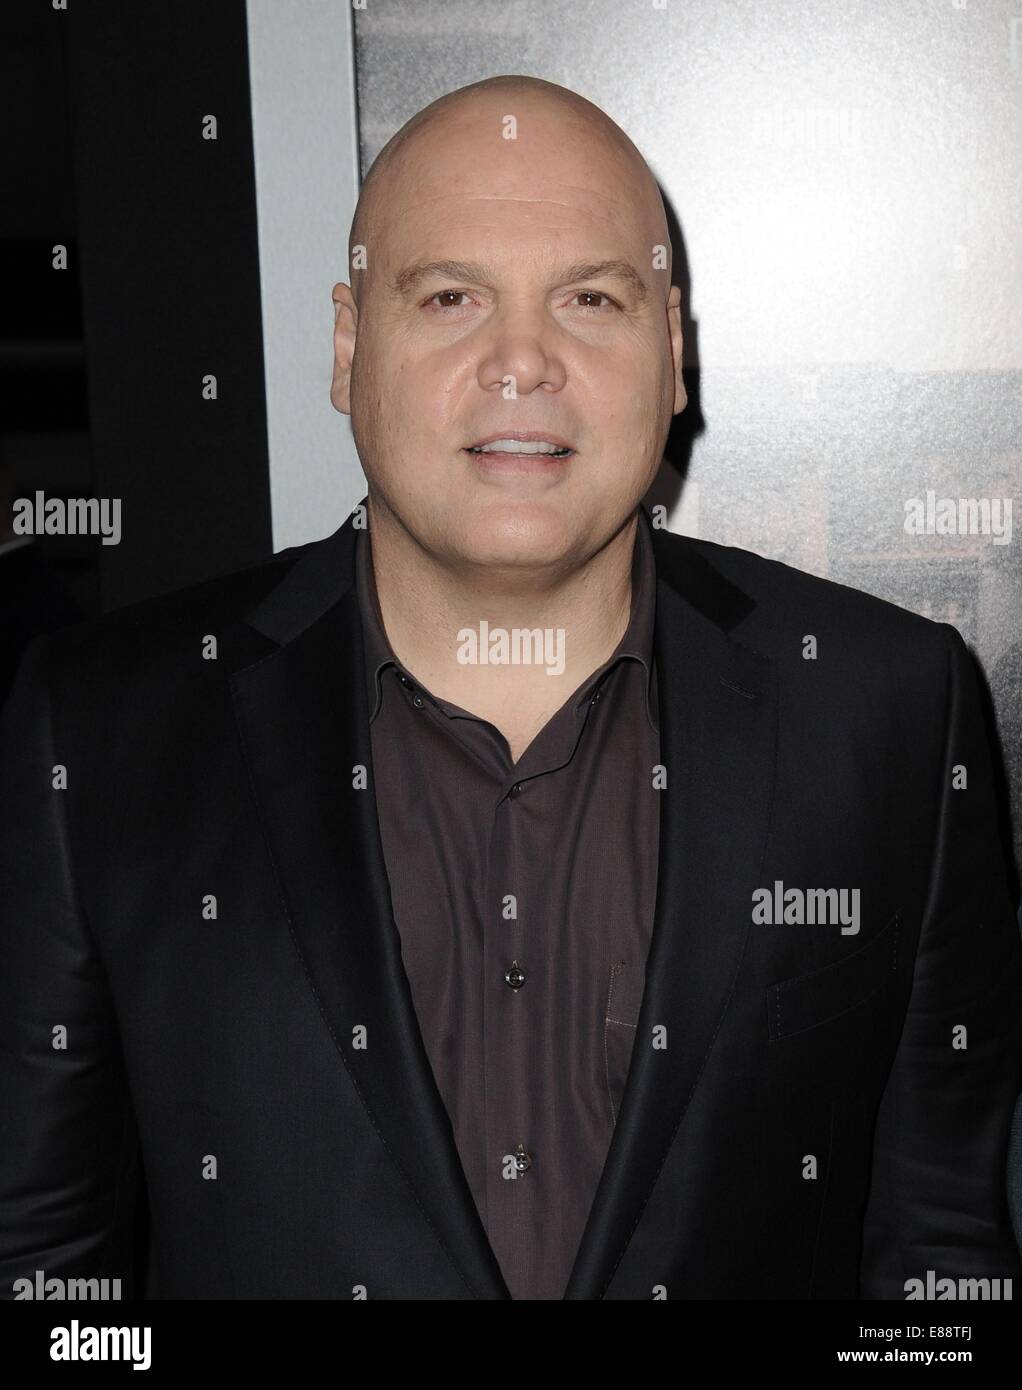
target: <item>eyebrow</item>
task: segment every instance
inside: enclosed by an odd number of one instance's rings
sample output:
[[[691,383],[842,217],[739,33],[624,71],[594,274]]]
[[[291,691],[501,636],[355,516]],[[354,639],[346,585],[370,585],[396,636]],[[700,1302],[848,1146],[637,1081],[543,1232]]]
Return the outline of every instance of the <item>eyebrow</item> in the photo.
[[[406,296],[424,280],[438,278],[482,284],[488,283],[489,273],[480,263],[444,259],[409,265],[396,274],[390,286],[398,296]],[[555,276],[554,283],[561,286],[570,282],[608,278],[618,279],[626,284],[638,301],[645,299],[648,293],[646,285],[635,268],[626,260],[615,259],[598,262],[578,262],[566,267]]]

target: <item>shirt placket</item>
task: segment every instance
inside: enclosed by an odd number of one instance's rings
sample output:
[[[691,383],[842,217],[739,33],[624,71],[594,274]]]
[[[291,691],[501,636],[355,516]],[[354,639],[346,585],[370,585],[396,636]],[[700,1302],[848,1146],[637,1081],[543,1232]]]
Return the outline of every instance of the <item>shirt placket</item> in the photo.
[[[512,770],[501,786],[494,811],[486,880],[487,923],[483,943],[484,996],[483,1053],[486,1118],[487,1197],[490,1241],[511,1284],[528,1281],[530,1256],[529,1230],[535,1206],[536,1162],[530,1125],[529,1028],[537,1025],[543,984],[530,943],[535,925],[535,905],[523,900],[521,866],[525,860],[524,829],[520,812],[526,784],[516,779]]]

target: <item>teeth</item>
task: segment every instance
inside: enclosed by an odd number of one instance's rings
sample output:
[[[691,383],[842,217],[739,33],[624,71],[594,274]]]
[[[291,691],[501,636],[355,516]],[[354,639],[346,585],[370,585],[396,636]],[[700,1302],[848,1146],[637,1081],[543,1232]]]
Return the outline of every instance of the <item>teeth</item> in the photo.
[[[562,453],[568,451],[561,446],[557,446],[547,441],[523,441],[508,439],[500,439],[481,446],[473,446],[472,451],[479,452],[497,452],[531,454],[549,454]]]

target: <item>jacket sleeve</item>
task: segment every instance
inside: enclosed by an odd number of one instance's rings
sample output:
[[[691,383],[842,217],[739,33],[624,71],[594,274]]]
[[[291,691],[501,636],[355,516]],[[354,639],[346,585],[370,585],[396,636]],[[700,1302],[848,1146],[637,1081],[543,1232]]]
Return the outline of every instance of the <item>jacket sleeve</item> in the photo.
[[[1007,1203],[1007,1149],[1013,1111],[1022,1080],[1022,946],[1006,880],[1004,853],[998,830],[991,761],[974,666],[962,638],[950,624],[941,624],[948,655],[944,746],[940,756],[939,805],[929,883],[905,1024],[880,1108],[875,1134],[870,1194],[864,1222],[859,1294],[866,1299],[906,1299],[906,1281],[934,1279],[1011,1279],[1018,1290],[1020,1266]]]
[[[29,644],[0,717],[0,1275],[0,1300],[27,1296],[19,1280],[121,1277],[121,1297],[130,1297],[134,1214],[139,1166],[136,1130],[124,1075],[110,993],[78,895],[68,827],[67,798],[75,793],[75,758],[56,728],[46,673],[53,638],[37,637]],[[68,791],[54,788],[56,765],[67,766]]]

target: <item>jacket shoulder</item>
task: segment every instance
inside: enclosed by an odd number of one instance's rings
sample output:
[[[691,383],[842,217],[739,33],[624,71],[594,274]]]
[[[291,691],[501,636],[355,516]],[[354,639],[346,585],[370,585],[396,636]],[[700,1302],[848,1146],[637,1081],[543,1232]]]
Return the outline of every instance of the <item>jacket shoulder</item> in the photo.
[[[678,536],[666,538],[667,547],[686,546],[754,602],[750,612],[750,625],[760,631],[778,626],[786,630],[791,622],[808,623],[824,624],[831,633],[836,628],[852,640],[858,634],[872,641],[890,640],[944,651],[948,625],[923,616],[891,601],[832,579],[818,576],[752,551],[707,540]]]
[[[243,638],[259,639],[241,627],[244,616],[281,582],[304,555],[321,542],[315,541],[289,548],[242,568],[122,607],[101,616],[34,638],[27,649],[38,659],[58,687],[68,676],[92,686],[104,684],[180,661],[183,656],[196,654],[207,634],[222,637],[232,634],[237,657],[241,659],[253,644]]]

